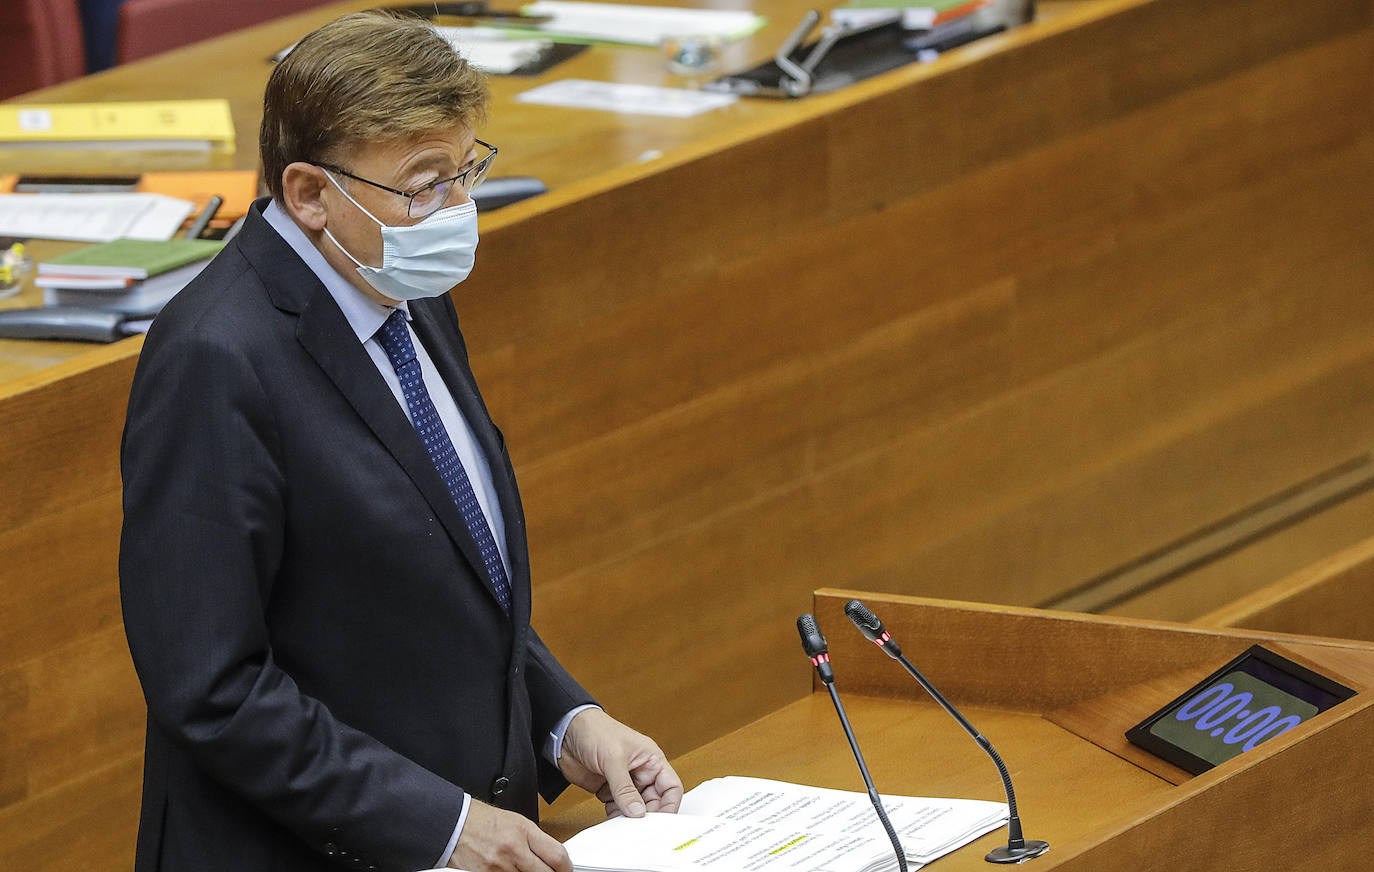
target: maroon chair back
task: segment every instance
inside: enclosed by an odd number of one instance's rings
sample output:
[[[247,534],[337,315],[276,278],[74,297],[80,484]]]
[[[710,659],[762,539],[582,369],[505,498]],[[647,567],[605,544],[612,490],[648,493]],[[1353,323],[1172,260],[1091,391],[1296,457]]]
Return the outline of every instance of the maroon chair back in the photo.
[[[83,32],[80,20],[77,0],[11,0],[4,24],[6,48],[0,54],[0,100],[82,76],[85,71]]]
[[[117,61],[125,63],[260,23],[270,19],[296,13],[335,0],[125,0],[119,10],[117,45]],[[286,46],[264,46],[264,56],[272,52]]]

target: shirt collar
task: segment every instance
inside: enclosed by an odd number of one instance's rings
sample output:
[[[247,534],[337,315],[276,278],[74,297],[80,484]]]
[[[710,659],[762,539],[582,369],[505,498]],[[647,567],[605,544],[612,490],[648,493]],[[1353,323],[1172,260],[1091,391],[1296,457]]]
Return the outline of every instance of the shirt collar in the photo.
[[[320,280],[337,304],[361,343],[371,339],[393,311],[400,309],[409,321],[411,316],[404,301],[393,307],[385,306],[366,296],[330,265],[318,249],[274,198],[262,212],[265,219]]]

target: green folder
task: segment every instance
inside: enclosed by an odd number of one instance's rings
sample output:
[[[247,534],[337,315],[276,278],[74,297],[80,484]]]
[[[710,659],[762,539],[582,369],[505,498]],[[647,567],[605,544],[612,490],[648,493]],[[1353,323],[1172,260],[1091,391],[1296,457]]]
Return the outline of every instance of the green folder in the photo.
[[[94,276],[99,277],[125,277],[141,280],[214,256],[225,244],[220,240],[180,239],[157,241],[130,239],[119,239],[109,242],[86,246],[39,263],[38,275]]]

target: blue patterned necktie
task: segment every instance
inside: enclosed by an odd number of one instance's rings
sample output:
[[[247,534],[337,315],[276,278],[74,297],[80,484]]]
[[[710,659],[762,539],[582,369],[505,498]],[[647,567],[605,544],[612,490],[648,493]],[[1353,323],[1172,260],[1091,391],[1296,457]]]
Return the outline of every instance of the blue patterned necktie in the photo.
[[[375,335],[396,372],[414,427],[461,513],[466,526],[479,548],[482,560],[492,580],[494,591],[504,611],[509,615],[511,608],[510,587],[501,556],[487,520],[481,509],[467,474],[426,388],[407,325],[405,313],[398,309],[393,312]]]

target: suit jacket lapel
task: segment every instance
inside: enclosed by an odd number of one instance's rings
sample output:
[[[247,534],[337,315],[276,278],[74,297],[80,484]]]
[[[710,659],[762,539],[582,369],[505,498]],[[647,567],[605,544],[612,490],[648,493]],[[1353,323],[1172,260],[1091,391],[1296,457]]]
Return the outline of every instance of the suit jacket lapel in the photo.
[[[394,458],[419,491],[496,603],[496,598],[479,550],[444,482],[406,416],[337,305],[317,277],[260,214],[268,200],[258,200],[250,210],[243,230],[235,241],[260,276],[276,307],[298,314],[297,339]]]
[[[338,308],[326,292],[320,294],[301,312],[297,335],[303,347],[316,361],[413,482],[463,555],[491,592],[491,582],[477,546],[447,488],[411,424]]]
[[[503,518],[507,552],[510,564],[511,612],[513,626],[511,656],[508,677],[512,690],[510,705],[514,706],[515,691],[524,684],[519,672],[524,666],[529,645],[530,588],[523,515],[513,476],[508,467],[501,439],[482,400],[467,360],[456,316],[450,298],[412,301],[410,307],[415,331],[472,430],[489,467]],[[512,767],[524,740],[518,734],[518,719],[512,718],[508,721],[503,769]]]
[[[512,614],[529,619],[529,573],[523,513],[515,481],[507,465],[502,441],[481,398],[468,362],[455,348],[450,332],[457,329],[456,323],[446,331],[444,321],[454,316],[442,310],[451,304],[447,299],[431,301],[413,301],[410,305],[413,326],[475,435],[491,472],[503,518],[507,552],[511,570]]]

